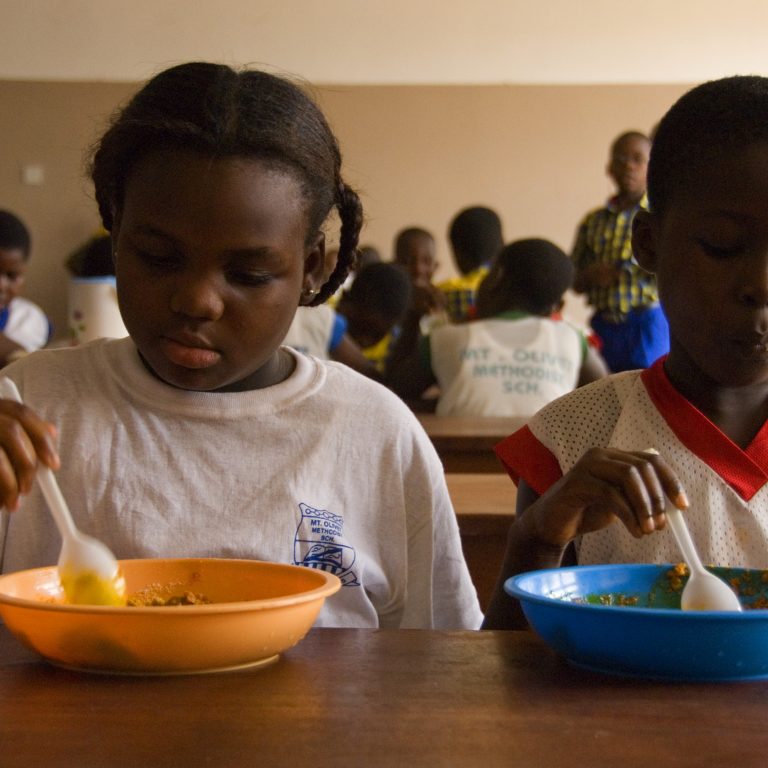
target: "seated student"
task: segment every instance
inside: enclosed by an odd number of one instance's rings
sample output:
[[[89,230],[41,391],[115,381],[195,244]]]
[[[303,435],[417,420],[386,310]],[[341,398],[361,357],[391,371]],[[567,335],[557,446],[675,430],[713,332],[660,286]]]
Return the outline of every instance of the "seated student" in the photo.
[[[346,318],[349,335],[361,349],[364,356],[373,363],[379,373],[383,373],[393,344],[399,332],[399,325],[409,305],[411,293],[410,281],[406,272],[398,265],[385,262],[371,264],[360,270],[350,288],[343,293],[338,305],[338,312]]]
[[[484,626],[495,628],[525,626],[518,605],[502,591],[503,580],[517,572],[557,566],[564,563],[676,562],[681,558],[672,533],[665,530],[665,505],[673,504],[684,512],[703,563],[768,569],[768,301],[768,78],[741,76],[704,83],[681,97],[661,120],[651,153],[648,177],[649,211],[636,213],[632,248],[641,267],[655,274],[671,333],[671,352],[648,369],[613,374],[548,405],[521,430],[502,442],[496,451],[518,483],[517,517],[510,530],[505,561]]]
[[[0,210],[0,367],[17,357],[45,346],[51,335],[51,326],[48,318],[40,307],[20,295],[24,284],[27,265],[30,257],[31,243],[30,233],[24,223],[10,211]]]
[[[69,255],[66,262],[67,269],[75,277],[95,277],[114,276],[115,272],[111,238],[105,230],[101,229],[95,233],[84,243]]]
[[[358,248],[356,258],[349,268],[349,272],[346,279],[331,297],[326,301],[327,305],[335,309],[344,291],[350,288],[358,272],[371,263],[376,263],[382,260],[379,252],[373,245],[363,245]],[[336,254],[339,251],[335,250]]]
[[[446,310],[447,302],[446,295],[431,282],[438,265],[434,237],[426,230],[415,226],[399,231],[395,241],[394,262],[405,269],[411,279],[412,293],[409,311],[419,316],[422,329],[425,331],[432,327],[449,321]]]
[[[437,287],[445,294],[448,314],[452,322],[462,322],[468,318],[474,305],[474,298],[478,287],[487,274],[491,263],[503,246],[502,228],[500,218],[496,212],[486,207],[478,206],[464,209],[455,216],[450,225],[449,236],[455,263],[460,273],[459,276],[439,283]]]
[[[317,622],[321,626],[478,628],[482,615],[462,553],[458,528],[438,456],[416,419],[390,391],[346,367],[307,356],[281,345],[298,305],[321,305],[343,281],[354,255],[362,219],[361,200],[342,178],[339,146],[318,106],[294,83],[268,73],[198,62],[174,66],[151,79],[116,116],[95,150],[91,168],[100,214],[114,242],[118,297],[129,336],[28,355],[4,371],[20,388],[25,405],[0,399],[1,505],[11,511],[4,548],[3,569],[13,571],[57,562],[60,541],[33,475],[39,463],[54,469],[80,529],[103,540],[119,558],[202,556],[257,559],[323,568],[339,576],[343,588],[325,603]],[[338,257],[326,254],[323,224],[334,210],[341,224]]]
[[[552,319],[551,315],[561,307],[563,294],[573,282],[574,265],[562,250],[547,240],[527,239],[517,241],[505,247],[496,258],[488,275],[478,289],[475,308],[478,320],[435,328],[421,340],[418,354],[420,366],[404,365],[396,376],[390,365],[389,381],[397,393],[409,400],[415,391],[436,382],[440,391],[436,412],[443,415],[490,417],[495,416],[531,416],[545,404],[581,385],[606,375],[607,370],[595,351],[589,347],[583,334],[565,321]]]
[[[359,347],[348,334],[346,319],[326,303],[315,307],[299,306],[283,343],[301,352],[323,359],[331,359],[345,364],[361,373],[375,379],[380,379],[380,375],[371,361],[365,357]]]

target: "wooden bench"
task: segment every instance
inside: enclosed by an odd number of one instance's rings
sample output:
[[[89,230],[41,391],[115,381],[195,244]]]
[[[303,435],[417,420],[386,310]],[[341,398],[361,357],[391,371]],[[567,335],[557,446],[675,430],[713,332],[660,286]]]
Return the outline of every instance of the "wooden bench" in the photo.
[[[459,526],[464,554],[474,584],[478,592],[481,608],[485,611],[498,576],[505,550],[508,530],[514,516],[516,497],[516,487],[507,474],[497,473],[446,473],[446,480]]]
[[[520,418],[462,417],[441,416],[434,414],[417,414],[418,418],[434,445],[443,463],[446,473],[501,473],[504,469],[494,452],[495,445],[525,424],[525,420]]]

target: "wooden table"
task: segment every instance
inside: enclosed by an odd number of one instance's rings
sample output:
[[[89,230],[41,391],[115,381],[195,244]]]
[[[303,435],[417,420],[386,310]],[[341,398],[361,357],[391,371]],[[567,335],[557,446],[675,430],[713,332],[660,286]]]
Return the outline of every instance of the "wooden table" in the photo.
[[[440,416],[435,414],[416,414],[419,420],[432,441],[443,462],[446,472],[473,473],[481,472],[498,473],[505,471],[493,450],[495,445],[524,424],[526,420],[518,418],[476,418]]]
[[[315,630],[272,666],[248,672],[165,678],[116,677],[80,674],[30,662],[27,654],[13,649],[4,628],[0,635],[0,764],[4,767],[150,768],[208,766],[227,768],[243,766],[394,767],[616,768],[687,766],[764,767],[768,761],[768,683],[679,685],[602,676],[572,668],[528,633],[342,630]]]

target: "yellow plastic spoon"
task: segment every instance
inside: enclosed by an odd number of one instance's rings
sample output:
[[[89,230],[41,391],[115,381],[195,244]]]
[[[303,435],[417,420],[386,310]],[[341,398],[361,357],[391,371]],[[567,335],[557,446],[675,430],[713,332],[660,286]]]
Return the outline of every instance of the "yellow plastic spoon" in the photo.
[[[75,524],[52,471],[47,467],[41,465],[36,471],[39,484],[62,538],[62,546],[58,563],[59,578],[68,601],[74,604],[107,605],[126,605],[126,586],[116,558],[104,543],[79,531]],[[0,377],[0,397],[22,403],[21,397],[15,383],[6,377]]]

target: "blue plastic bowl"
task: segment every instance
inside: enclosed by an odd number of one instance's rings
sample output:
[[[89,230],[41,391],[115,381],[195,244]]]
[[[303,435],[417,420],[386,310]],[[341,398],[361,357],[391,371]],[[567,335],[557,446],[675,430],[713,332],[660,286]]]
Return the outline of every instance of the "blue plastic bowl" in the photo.
[[[693,681],[727,681],[768,679],[768,610],[761,608],[749,609],[739,613],[716,611],[681,611],[680,606],[680,588],[672,589],[668,574],[673,565],[620,564],[559,568],[521,574],[506,581],[505,592],[519,600],[530,625],[545,642],[575,665],[600,672],[668,680]],[[712,568],[714,572],[737,584],[742,604],[747,608],[758,600],[761,605],[768,594],[768,572],[755,570]],[[620,602],[637,598],[637,605],[605,604],[600,602]]]

